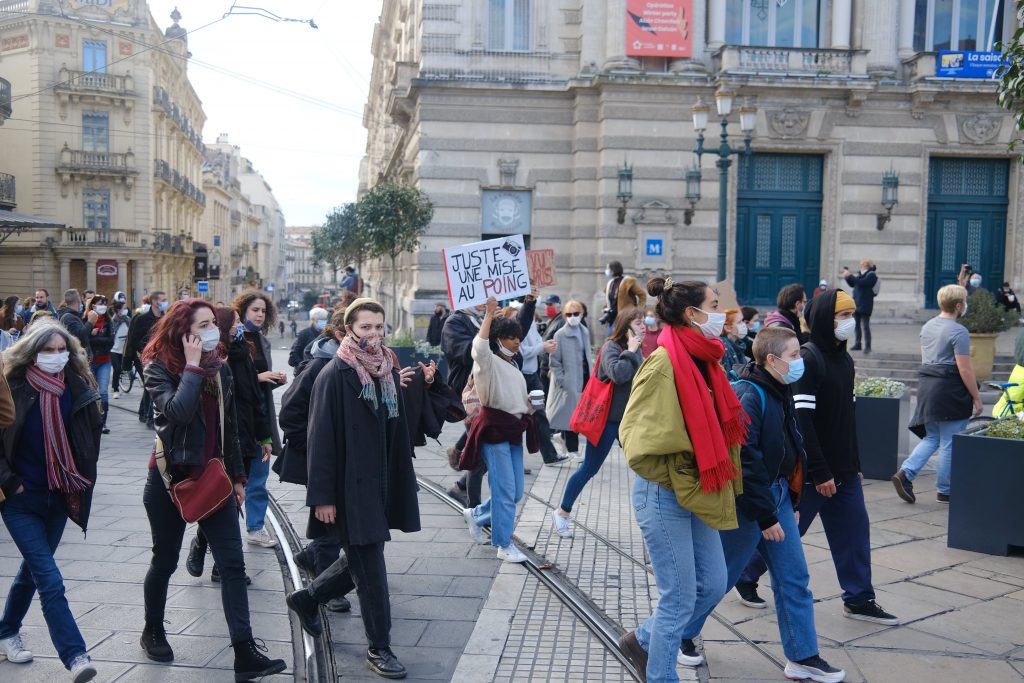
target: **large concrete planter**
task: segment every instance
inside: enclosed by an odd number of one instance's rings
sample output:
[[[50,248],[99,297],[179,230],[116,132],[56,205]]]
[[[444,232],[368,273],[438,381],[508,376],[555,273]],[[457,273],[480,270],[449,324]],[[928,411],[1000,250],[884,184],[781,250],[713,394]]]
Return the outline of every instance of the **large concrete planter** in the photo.
[[[999,335],[994,333],[970,333],[970,353],[972,365],[977,381],[984,382],[992,376],[996,346],[996,341]]]
[[[880,398],[857,396],[856,401],[856,427],[862,474],[868,479],[887,480],[898,470],[899,455],[909,453],[909,431],[907,427],[910,417],[910,400],[909,392],[900,398]]]
[[[1024,498],[1021,494],[1021,487],[1024,482],[1024,440],[1007,439],[990,437],[981,432],[955,434],[953,441],[950,499],[947,543],[948,547],[996,555],[1008,555],[1012,546],[1024,547]]]

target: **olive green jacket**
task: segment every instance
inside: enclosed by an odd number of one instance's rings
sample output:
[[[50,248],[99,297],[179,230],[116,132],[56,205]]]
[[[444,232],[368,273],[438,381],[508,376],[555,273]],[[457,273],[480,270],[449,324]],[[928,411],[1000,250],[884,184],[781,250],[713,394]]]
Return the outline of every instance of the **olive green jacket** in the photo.
[[[618,431],[629,466],[640,477],[674,491],[679,504],[714,529],[726,530],[738,528],[735,498],[742,493],[742,481],[739,476],[714,494],[702,491],[693,447],[686,428],[677,394],[672,365],[666,349],[658,348],[642,365],[633,381],[632,391]],[[741,471],[740,446],[730,448],[730,456],[737,471]]]

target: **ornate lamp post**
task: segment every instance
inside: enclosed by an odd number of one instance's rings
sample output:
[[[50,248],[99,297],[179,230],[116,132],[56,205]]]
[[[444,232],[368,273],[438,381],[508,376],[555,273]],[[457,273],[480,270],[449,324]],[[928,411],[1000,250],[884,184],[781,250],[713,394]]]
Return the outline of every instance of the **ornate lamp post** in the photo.
[[[618,170],[618,188],[617,197],[621,204],[617,213],[617,223],[621,225],[625,222],[627,206],[633,195],[632,191],[633,169],[625,161],[623,167]]]
[[[721,131],[719,148],[708,150],[718,154],[716,165],[719,169],[719,210],[717,264],[717,280],[722,281],[726,279],[727,265],[727,224],[728,170],[732,163],[732,155],[740,154],[749,155],[751,151],[752,133],[756,123],[757,108],[745,105],[739,109],[741,130],[744,134],[743,148],[735,148],[729,145],[728,130],[728,117],[732,111],[734,94],[724,86],[720,86],[715,95],[717,112],[720,118]],[[701,99],[692,108],[694,129],[697,134],[697,145],[695,151],[698,158],[698,167],[704,151],[704,132],[707,128],[709,108]]]
[[[887,213],[877,215],[876,228],[881,231],[889,221],[894,208],[898,203],[899,175],[892,168],[883,174],[882,189],[882,197],[881,204]]]

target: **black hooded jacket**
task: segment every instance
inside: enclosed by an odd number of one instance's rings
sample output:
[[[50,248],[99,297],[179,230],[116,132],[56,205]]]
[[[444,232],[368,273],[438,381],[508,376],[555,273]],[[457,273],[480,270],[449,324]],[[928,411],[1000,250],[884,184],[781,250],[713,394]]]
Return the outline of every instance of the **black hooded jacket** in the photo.
[[[802,347],[801,354],[805,362],[805,374],[794,386],[794,399],[806,447],[809,479],[816,485],[835,479],[837,483],[849,480],[861,471],[855,423],[854,374],[854,363],[847,351],[847,341],[836,341],[834,329],[836,290],[829,290],[809,301],[805,310],[805,317],[810,328],[810,342]]]

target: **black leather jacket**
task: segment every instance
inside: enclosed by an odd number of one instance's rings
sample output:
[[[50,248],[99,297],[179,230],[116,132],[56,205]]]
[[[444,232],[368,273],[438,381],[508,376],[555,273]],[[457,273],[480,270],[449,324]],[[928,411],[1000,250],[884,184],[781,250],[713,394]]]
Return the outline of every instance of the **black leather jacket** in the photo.
[[[206,427],[200,408],[204,377],[189,370],[176,375],[158,362],[152,362],[144,368],[145,387],[153,402],[155,429],[163,444],[169,467],[194,467],[202,464]],[[233,383],[230,370],[226,364],[221,366],[220,377],[224,395],[225,430],[224,435],[224,459],[227,472],[236,481],[246,476],[237,433]]]

